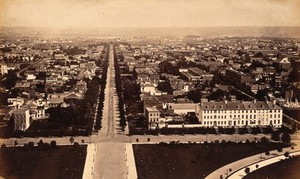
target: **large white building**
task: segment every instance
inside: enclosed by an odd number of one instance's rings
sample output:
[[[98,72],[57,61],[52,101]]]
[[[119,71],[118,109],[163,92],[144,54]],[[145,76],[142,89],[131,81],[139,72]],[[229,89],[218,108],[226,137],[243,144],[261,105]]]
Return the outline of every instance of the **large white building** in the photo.
[[[219,126],[224,127],[238,127],[251,126],[249,127],[258,126],[266,126],[271,125],[275,127],[281,127],[282,123],[282,109],[273,102],[255,101],[226,101],[222,102],[203,102],[199,104],[197,108],[197,112],[199,120],[204,127],[215,127]]]

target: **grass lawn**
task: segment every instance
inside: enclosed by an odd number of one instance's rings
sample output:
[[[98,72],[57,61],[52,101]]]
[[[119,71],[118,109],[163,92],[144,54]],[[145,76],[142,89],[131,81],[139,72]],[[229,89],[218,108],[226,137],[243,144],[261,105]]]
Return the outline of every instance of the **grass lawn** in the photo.
[[[263,152],[281,147],[282,147],[282,144],[277,144],[269,143],[265,144],[259,143],[236,143],[224,144],[219,144],[151,144],[134,145],[133,147],[137,169],[138,177],[140,179],[159,179],[163,178],[182,179],[195,179],[204,178],[213,171],[227,164],[240,159]]]
[[[86,155],[87,146],[56,146],[58,147],[41,150],[37,147],[31,148],[18,147],[14,148],[0,148],[0,177],[9,178],[7,179],[20,178],[32,179],[37,178],[47,179],[60,178],[76,178],[80,179],[82,178]]]
[[[299,179],[300,175],[300,169],[299,171],[300,165],[300,156],[294,158],[278,162],[262,168],[251,173],[245,177],[243,178],[248,179],[294,179]]]

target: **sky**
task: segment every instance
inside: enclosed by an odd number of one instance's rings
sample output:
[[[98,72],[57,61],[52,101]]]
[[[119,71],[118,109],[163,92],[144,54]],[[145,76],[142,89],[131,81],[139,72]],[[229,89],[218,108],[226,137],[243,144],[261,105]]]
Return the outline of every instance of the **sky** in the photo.
[[[300,26],[300,0],[0,0],[0,26],[31,26],[60,28],[77,27],[91,27],[112,28],[127,27],[125,28],[136,27],[149,27],[153,28],[158,27],[192,27],[215,26]]]

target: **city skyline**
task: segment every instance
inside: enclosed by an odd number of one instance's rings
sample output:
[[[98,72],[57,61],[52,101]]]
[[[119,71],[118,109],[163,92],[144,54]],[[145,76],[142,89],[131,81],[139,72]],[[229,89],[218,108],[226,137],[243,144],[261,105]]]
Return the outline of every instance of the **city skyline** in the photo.
[[[105,0],[101,1],[95,0],[86,2],[81,0],[71,1],[70,0],[64,1],[57,0],[53,1],[39,1],[35,0],[23,1],[18,0],[8,1],[1,1],[0,26],[28,26],[41,27],[64,28],[80,27],[93,28],[134,28],[179,27],[198,27],[221,26],[299,26],[300,24],[298,8],[300,3],[294,0],[282,0],[246,1],[228,0],[222,1],[218,0],[208,1],[207,0],[197,1],[192,0],[188,1],[181,0],[169,2],[169,0],[157,1],[152,1],[148,0],[138,1],[131,0],[125,1],[118,0],[110,1]]]

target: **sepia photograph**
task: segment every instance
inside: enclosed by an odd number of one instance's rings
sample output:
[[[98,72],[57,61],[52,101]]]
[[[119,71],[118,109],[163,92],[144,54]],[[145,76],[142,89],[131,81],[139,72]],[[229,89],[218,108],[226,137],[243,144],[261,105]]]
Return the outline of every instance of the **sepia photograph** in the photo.
[[[300,0],[0,0],[0,178],[9,179],[279,179],[300,179]]]

